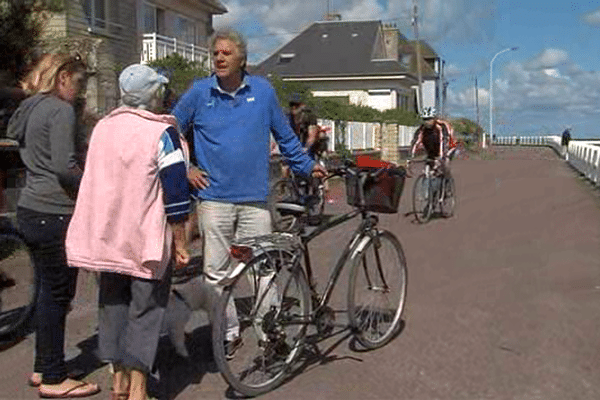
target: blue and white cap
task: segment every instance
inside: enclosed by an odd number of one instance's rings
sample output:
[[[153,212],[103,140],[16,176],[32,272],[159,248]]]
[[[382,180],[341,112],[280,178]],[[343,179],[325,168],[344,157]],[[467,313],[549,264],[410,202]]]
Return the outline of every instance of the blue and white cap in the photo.
[[[119,77],[119,84],[121,95],[121,99],[124,104],[128,106],[135,107],[142,105],[148,105],[158,89],[164,84],[169,82],[168,78],[158,73],[153,69],[145,65],[139,64],[132,64],[123,70]]]

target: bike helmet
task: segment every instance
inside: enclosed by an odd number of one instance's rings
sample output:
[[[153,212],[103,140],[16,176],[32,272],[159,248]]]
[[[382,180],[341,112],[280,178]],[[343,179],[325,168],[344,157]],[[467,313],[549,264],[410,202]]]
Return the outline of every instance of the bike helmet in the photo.
[[[435,107],[424,107],[422,111],[421,112],[421,118],[424,120],[429,120],[435,118]]]

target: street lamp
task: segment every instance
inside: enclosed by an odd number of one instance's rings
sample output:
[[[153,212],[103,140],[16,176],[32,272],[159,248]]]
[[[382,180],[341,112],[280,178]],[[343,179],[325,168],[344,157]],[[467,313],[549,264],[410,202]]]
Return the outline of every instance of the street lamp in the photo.
[[[492,73],[493,63],[497,56],[505,52],[509,51],[513,51],[518,49],[518,47],[513,47],[511,48],[507,48],[496,53],[492,59],[490,63],[490,90],[489,109],[490,107],[489,114],[490,112],[489,121],[490,126],[489,133],[489,139],[491,144],[493,133],[493,86]],[[486,137],[484,133],[483,138],[483,148],[486,148]]]

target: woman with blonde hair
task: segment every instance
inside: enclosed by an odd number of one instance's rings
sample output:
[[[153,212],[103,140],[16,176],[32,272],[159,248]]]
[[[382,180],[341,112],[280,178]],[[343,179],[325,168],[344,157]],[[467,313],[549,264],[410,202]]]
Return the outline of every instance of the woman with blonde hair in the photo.
[[[22,82],[22,88],[31,96],[22,102],[9,121],[7,135],[19,142],[19,152],[26,169],[26,183],[20,194],[17,206],[17,222],[24,237],[31,249],[36,274],[40,287],[36,305],[36,332],[34,373],[30,379],[30,386],[38,386],[39,396],[45,398],[60,398],[83,397],[95,394],[101,391],[97,385],[68,378],[64,352],[66,315],[75,294],[77,270],[69,268],[66,261],[65,242],[66,231],[73,212],[82,171],[77,154],[75,101],[86,92],[86,66],[81,57],[63,53],[45,54]]]

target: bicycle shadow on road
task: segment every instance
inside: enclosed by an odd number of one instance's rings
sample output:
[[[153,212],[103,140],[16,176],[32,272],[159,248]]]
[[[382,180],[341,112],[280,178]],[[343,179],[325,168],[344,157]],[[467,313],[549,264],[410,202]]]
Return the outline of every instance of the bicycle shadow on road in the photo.
[[[416,212],[414,211],[411,211],[404,213],[404,217],[412,217],[412,220],[409,222],[414,225],[425,225],[429,222],[437,220],[447,220],[452,218],[454,216],[447,216],[442,213],[438,211],[432,213],[429,221],[425,222],[419,222],[417,218],[416,217]]]
[[[358,343],[352,332],[350,327],[344,326],[326,335],[315,334],[307,336],[305,346],[301,355],[289,375],[280,386],[283,386],[302,374],[313,368],[339,361],[350,360],[358,362],[363,362],[362,358],[346,354],[339,355],[332,353],[347,341],[349,349],[356,353],[363,353],[371,351],[376,351],[381,349],[372,350],[363,348]],[[227,399],[246,399],[251,397],[238,394],[230,386],[225,393]],[[394,341],[404,330],[406,325],[405,320],[401,320],[400,328],[391,340]],[[329,342],[324,350],[319,347],[326,342]],[[327,341],[337,337],[333,343]]]

